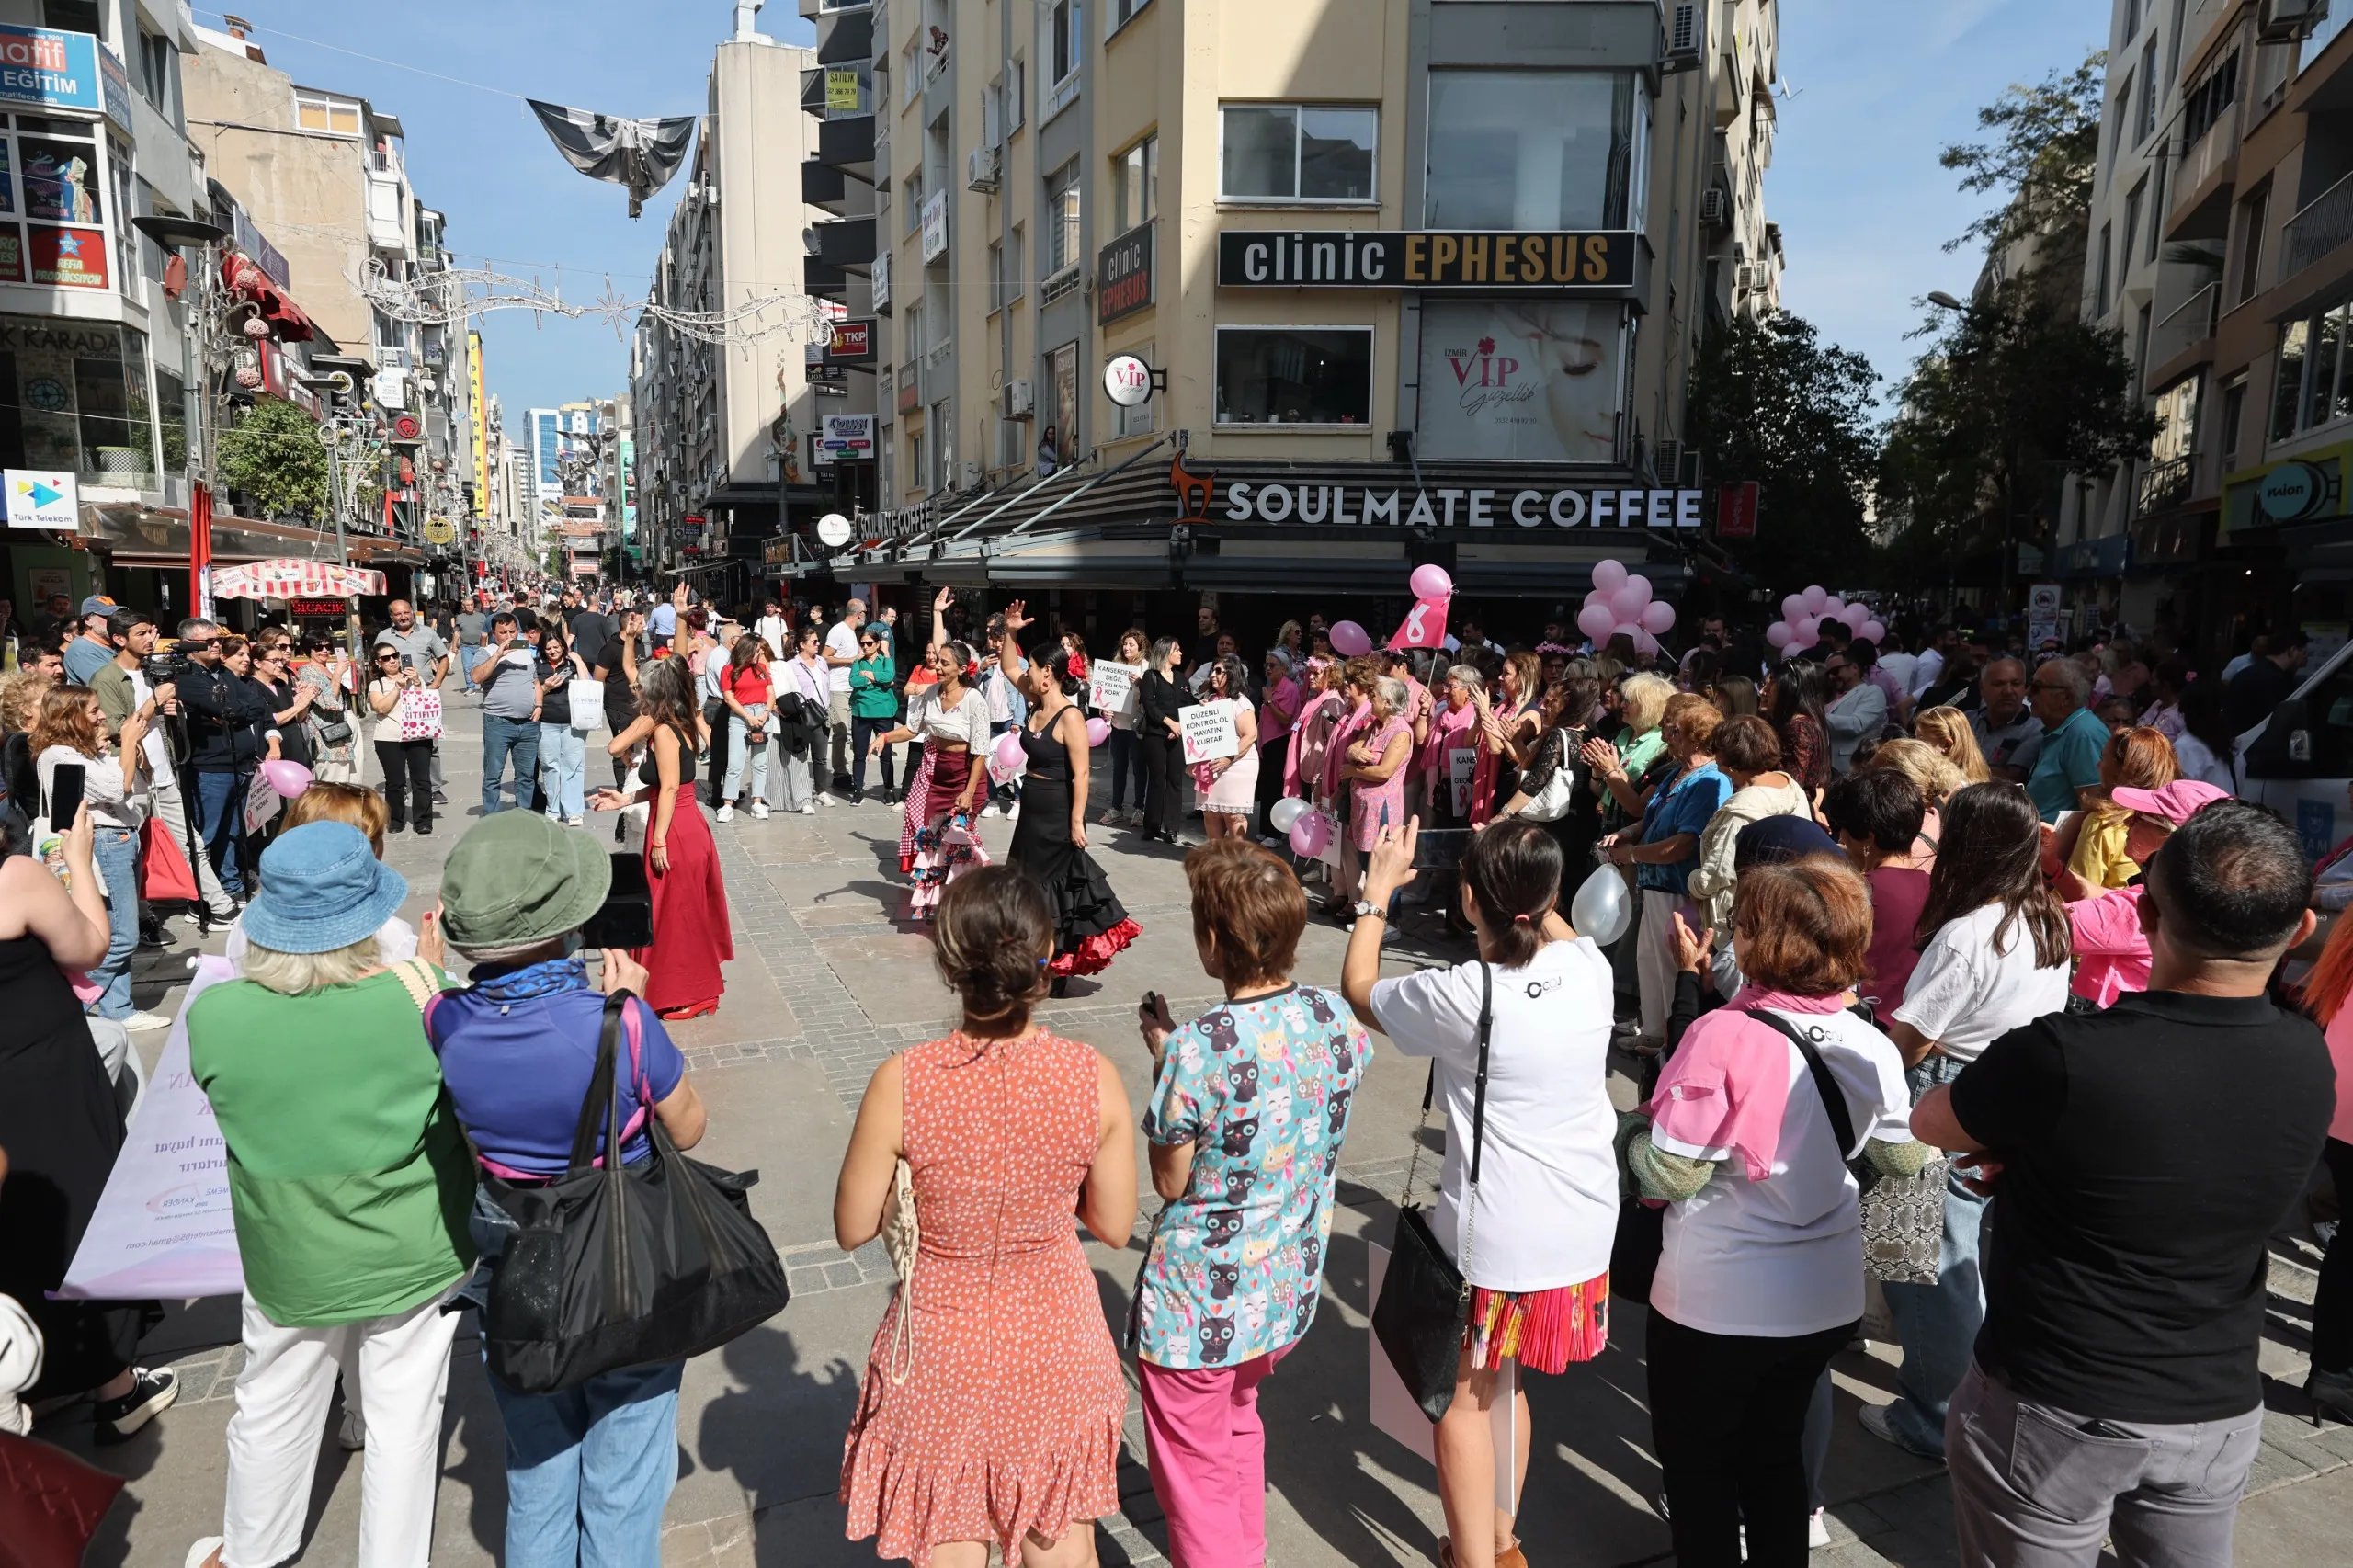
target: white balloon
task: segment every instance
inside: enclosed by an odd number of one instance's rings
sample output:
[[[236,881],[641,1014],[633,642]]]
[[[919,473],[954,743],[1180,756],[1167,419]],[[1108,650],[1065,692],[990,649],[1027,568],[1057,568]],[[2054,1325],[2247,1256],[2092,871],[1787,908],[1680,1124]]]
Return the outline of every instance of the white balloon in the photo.
[[[1632,906],[1621,870],[1613,865],[1604,864],[1597,867],[1578,890],[1571,904],[1570,924],[1578,933],[1605,947],[1621,937],[1631,923]]]
[[[1306,800],[1295,797],[1285,797],[1273,803],[1269,810],[1269,820],[1277,834],[1287,835],[1297,820],[1310,809]]]

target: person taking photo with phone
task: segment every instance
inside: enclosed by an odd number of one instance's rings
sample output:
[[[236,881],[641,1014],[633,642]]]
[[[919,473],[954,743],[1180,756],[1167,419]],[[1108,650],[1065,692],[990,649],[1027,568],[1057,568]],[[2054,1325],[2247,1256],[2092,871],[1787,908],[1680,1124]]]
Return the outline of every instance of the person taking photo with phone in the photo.
[[[125,721],[113,744],[108,744],[99,699],[85,687],[53,687],[44,695],[29,742],[51,823],[72,820],[76,803],[87,803],[93,825],[93,858],[104,882],[110,937],[105,956],[87,972],[100,993],[89,1010],[135,1031],[168,1028],[167,1017],[136,1009],[131,1001],[130,966],[139,942],[138,902],[141,830],[147,817],[150,764],[142,744],[154,721],[156,702],[153,697]]]

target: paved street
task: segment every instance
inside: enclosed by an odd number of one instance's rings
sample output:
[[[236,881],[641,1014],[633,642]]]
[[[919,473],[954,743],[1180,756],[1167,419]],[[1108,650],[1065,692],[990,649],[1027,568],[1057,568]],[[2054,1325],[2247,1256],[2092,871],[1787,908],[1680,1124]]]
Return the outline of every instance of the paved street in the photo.
[[[669,1508],[664,1561],[676,1568],[813,1568],[872,1561],[870,1544],[845,1541],[835,1491],[843,1437],[889,1274],[879,1245],[846,1257],[829,1241],[832,1186],[858,1096],[875,1062],[950,1022],[949,998],[932,971],[926,937],[896,926],[895,812],[873,804],[719,827],[739,950],[718,1016],[677,1027],[712,1119],[704,1156],[763,1173],[752,1202],[790,1263],[793,1302],[772,1323],[688,1369],[679,1425],[681,1478]],[[1367,1417],[1366,1238],[1386,1235],[1418,1103],[1421,1075],[1396,1052],[1380,1050],[1359,1098],[1346,1154],[1324,1309],[1307,1341],[1267,1384],[1270,1561],[1283,1568],[1430,1562],[1441,1523],[1428,1467],[1371,1427]],[[1560,1379],[1534,1379],[1535,1456],[1521,1527],[1532,1560],[1552,1566],[1663,1562],[1668,1550],[1644,1408],[1641,1311],[1622,1308],[1606,1358]],[[236,1352],[233,1302],[176,1303],[148,1348],[186,1380],[180,1403],[132,1443],[94,1456],[131,1480],[89,1561],[176,1568],[188,1541],[218,1529]],[[2242,1564],[2353,1562],[2353,1428],[2313,1429],[2300,1389],[2314,1256],[2281,1243],[2274,1267],[2264,1449],[2239,1529]],[[1050,1024],[1106,1051],[1141,1104],[1149,1063],[1131,1026],[1137,994],[1157,987],[1185,1018],[1215,997],[1194,958],[1178,854],[1107,829],[1095,846],[1145,936],[1109,972],[1044,1008]],[[1838,1358],[1839,1415],[1829,1475],[1836,1544],[1814,1560],[1828,1568],[1888,1562],[1920,1568],[1954,1559],[1942,1473],[1865,1437],[1854,1409],[1892,1396],[1891,1354],[1857,1349]],[[496,1561],[503,1525],[502,1437],[471,1341],[461,1341],[451,1376],[435,1560],[453,1566]],[[445,750],[451,814],[432,838],[396,837],[390,858],[412,881],[409,917],[432,905],[440,858],[479,809],[476,708],[458,698]],[[359,1458],[337,1451],[324,1429],[308,1562],[348,1562],[357,1528]],[[1164,1540],[1142,1461],[1141,1418],[1131,1415],[1122,1516],[1105,1521],[1106,1562],[1158,1562]],[[140,1004],[176,1007],[188,929],[177,952],[142,954]],[[1120,1321],[1141,1241],[1120,1253],[1090,1247],[1108,1314]],[[1336,984],[1343,935],[1319,922],[1302,947],[1300,978]],[[87,1405],[51,1414],[40,1434],[90,1454]],[[992,820],[987,839],[1001,851],[1008,827]]]

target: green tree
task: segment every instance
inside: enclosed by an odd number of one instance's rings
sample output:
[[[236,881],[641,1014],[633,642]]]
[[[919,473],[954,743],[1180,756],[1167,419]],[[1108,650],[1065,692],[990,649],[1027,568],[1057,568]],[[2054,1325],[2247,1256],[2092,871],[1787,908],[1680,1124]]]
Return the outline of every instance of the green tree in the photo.
[[[223,477],[255,512],[265,518],[292,515],[315,519],[324,514],[328,492],[328,464],[315,422],[290,402],[262,394],[219,439],[219,469]]]
[[[1743,320],[1710,333],[1692,375],[1688,425],[1711,478],[1729,483],[1754,480],[1759,483],[1758,540],[1720,541],[1724,553],[1753,573],[1768,569],[1774,580],[1852,582],[1870,546],[1866,530],[1870,488],[1876,456],[1875,394],[1880,379],[1862,355],[1822,342],[1813,324],[1785,311],[1754,322]]]
[[[2031,246],[2041,282],[2071,288],[2079,283],[2098,153],[2104,95],[2105,51],[2094,51],[2070,72],[2052,71],[2040,85],[2014,85],[1977,115],[1979,129],[1995,133],[1990,142],[1949,144],[1940,154],[1939,166],[1961,173],[1960,188],[1968,194],[1998,193],[2002,201],[1946,244],[1949,250],[1976,242],[1996,259],[2006,259],[2019,246]]]

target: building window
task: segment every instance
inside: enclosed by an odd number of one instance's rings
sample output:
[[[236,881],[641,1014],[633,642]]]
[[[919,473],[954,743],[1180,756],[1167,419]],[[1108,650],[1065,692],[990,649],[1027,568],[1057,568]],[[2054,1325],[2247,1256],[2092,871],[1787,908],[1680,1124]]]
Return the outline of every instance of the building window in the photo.
[[[1006,290],[1006,250],[1002,242],[993,241],[988,244],[989,309],[993,312],[1002,309],[1008,298]]]
[[[1544,231],[1640,228],[1643,162],[1647,154],[1647,103],[1631,73],[1582,72],[1515,73],[1434,71],[1430,75],[1425,218],[1429,228]]]
[[[2215,124],[2226,117],[2235,99],[2240,54],[2234,48],[2200,85],[2184,93],[2180,113],[2182,124],[2182,147],[2185,151],[2198,142]]]
[[[87,33],[104,40],[106,36],[104,22],[107,7],[98,0],[43,0],[43,25],[52,29]]]
[[[1158,150],[1156,134],[1148,137],[1112,159],[1113,191],[1113,233],[1123,233],[1153,219],[1157,213]]]
[[[2120,254],[2121,267],[2119,281],[2129,269],[2143,210],[2151,181],[2145,176],[2128,195],[2123,223],[2122,243]]]
[[[301,130],[358,137],[361,131],[359,106],[356,100],[339,98],[297,87],[295,95],[298,125]]]
[[[1239,200],[1326,201],[1369,201],[1373,200],[1378,114],[1375,108],[1268,104],[1222,107],[1222,198]]]
[[[2259,290],[2266,237],[2268,188],[2268,183],[2242,203],[2240,243],[2240,273],[2235,302],[2244,303]]]
[[[1010,230],[1005,242],[1006,301],[1008,304],[1022,298],[1026,292],[1026,274],[1023,267],[1024,247],[1024,227],[1017,223]]]
[[[1046,182],[1044,271],[1049,278],[1079,262],[1082,252],[1082,164],[1075,157],[1049,176]]]
[[[76,472],[86,484],[159,490],[144,335],[132,329],[93,321],[0,315],[0,466]]]
[[[955,445],[953,437],[953,400],[942,400],[931,405],[929,423],[933,447],[937,455],[938,472],[933,486],[935,493],[949,493],[957,488]]]
[[[1373,338],[1372,327],[1219,326],[1216,335],[1216,421],[1222,425],[1290,425],[1361,426],[1370,423]]]
[[[1144,8],[1150,0],[1107,0],[1109,21],[1107,32],[1115,31]]]
[[[928,472],[926,465],[926,452],[925,432],[916,429],[907,435],[907,471],[919,489],[925,486],[928,478]]]
[[[169,39],[142,31],[139,35],[140,45],[138,62],[142,92],[151,104],[167,117],[171,114],[171,85],[175,74],[176,51]]]
[[[1157,399],[1148,399],[1143,403],[1131,408],[1111,403],[1112,434],[1116,437],[1151,434],[1156,427],[1154,415]],[[1154,362],[1156,356],[1154,344],[1146,343],[1121,349],[1120,353],[1132,354],[1148,365]]]
[[[2151,192],[2150,219],[2146,233],[2145,260],[2152,265],[2158,260],[2163,238],[2165,207],[2169,165],[2164,150],[2160,148],[2155,162],[2155,169],[2147,183]]]
[[[1421,315],[1417,451],[1424,458],[1496,461],[1608,462],[1618,460],[1627,381],[1626,311],[1618,302],[1510,299],[1475,300],[1427,300]]]
[[[2154,35],[2143,48],[2140,70],[2141,95],[2136,143],[2143,143],[2155,132],[2160,85],[2157,68],[2159,41]]]
[[[2353,417],[2353,302],[2342,301],[2280,324],[2269,439],[2278,442],[2328,423]]]
[[[1048,386],[1052,402],[1052,430],[1058,461],[1066,466],[1075,463],[1079,449],[1078,344],[1074,341],[1059,346],[1047,355]]]
[[[2103,318],[2109,313],[2110,301],[2109,288],[2113,237],[2111,226],[2102,225],[2097,254],[2097,272],[2095,279],[2096,317]]]
[[[902,183],[902,200],[904,210],[904,232],[912,235],[920,230],[924,190],[922,175],[918,172],[909,174]]]
[[[184,379],[175,372],[158,368],[155,373],[157,404],[161,429],[163,472],[176,475],[185,469],[188,453],[188,435],[189,425],[187,392]]]
[[[1058,86],[1077,71],[1082,63],[1081,20],[1084,10],[1084,0],[1052,0],[1045,18],[1050,31],[1048,42],[1051,84]]]
[[[2243,375],[2224,386],[2221,418],[2220,443],[2225,469],[2235,467],[2241,441],[2241,429],[2247,388],[2247,379]]]

